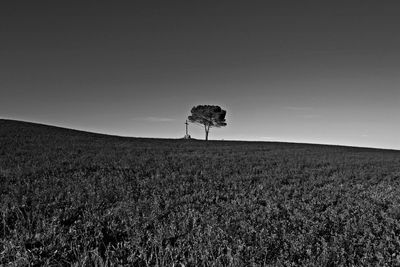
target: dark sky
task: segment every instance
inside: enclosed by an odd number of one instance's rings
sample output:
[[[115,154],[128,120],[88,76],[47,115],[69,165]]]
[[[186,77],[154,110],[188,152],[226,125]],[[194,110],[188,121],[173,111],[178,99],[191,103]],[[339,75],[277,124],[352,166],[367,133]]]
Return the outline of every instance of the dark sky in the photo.
[[[184,122],[192,106],[199,104],[216,104],[227,109],[227,127],[210,131],[210,139],[266,140],[339,144],[400,149],[399,125],[400,105],[400,5],[393,1],[236,1],[16,1],[0,2],[0,117],[32,121],[105,133],[132,136],[178,138],[184,135]],[[190,130],[193,137],[203,138],[203,130],[193,125]]]

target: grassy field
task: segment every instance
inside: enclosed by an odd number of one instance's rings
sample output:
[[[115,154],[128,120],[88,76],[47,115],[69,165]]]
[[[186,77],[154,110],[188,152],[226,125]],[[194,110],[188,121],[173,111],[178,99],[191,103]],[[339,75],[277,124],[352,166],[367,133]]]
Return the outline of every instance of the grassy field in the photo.
[[[332,266],[343,265],[400,266],[400,151],[317,145],[259,142],[236,142],[126,138],[94,134],[34,124],[5,120],[0,120],[0,265],[65,266],[121,265],[142,266],[238,266],[266,265],[297,266]]]

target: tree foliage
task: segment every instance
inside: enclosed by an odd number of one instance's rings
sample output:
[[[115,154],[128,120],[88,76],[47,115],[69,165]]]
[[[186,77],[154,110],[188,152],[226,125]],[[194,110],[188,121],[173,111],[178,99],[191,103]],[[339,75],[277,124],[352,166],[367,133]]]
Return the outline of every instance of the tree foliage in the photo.
[[[225,118],[226,114],[226,110],[224,110],[220,107],[215,105],[199,105],[191,108],[191,114],[188,118],[190,122],[199,124],[204,126],[205,132],[205,139],[208,140],[209,131],[211,127],[222,127],[227,125]]]

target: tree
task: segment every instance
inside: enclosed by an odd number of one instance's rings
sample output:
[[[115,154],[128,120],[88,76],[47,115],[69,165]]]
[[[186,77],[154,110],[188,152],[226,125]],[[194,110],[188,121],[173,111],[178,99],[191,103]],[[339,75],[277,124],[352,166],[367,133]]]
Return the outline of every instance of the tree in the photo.
[[[205,132],[205,139],[207,142],[210,128],[213,127],[219,127],[226,126],[225,118],[226,114],[226,110],[221,109],[221,107],[213,105],[199,105],[191,108],[191,114],[188,118],[190,122],[199,124],[204,126]]]

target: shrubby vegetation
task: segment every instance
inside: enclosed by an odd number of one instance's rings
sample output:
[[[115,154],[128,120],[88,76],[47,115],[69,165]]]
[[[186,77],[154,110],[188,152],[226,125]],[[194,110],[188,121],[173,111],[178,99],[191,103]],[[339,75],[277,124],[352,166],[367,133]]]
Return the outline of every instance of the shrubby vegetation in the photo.
[[[124,138],[92,134],[38,125],[2,120],[0,124],[0,191],[1,196],[0,231],[0,265],[78,265],[89,266],[97,264],[145,266],[149,265],[174,266],[242,266],[246,265],[319,266],[354,265],[391,266],[400,265],[400,153],[396,151],[313,145],[245,142],[204,142],[192,140],[165,140]]]

